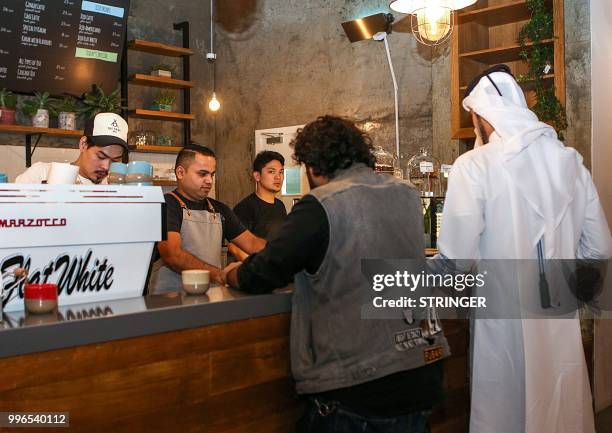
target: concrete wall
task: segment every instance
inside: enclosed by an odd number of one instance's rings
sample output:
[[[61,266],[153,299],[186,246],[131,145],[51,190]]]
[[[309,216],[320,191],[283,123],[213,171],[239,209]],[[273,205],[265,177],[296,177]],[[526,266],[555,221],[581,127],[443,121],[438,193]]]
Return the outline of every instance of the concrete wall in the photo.
[[[376,143],[391,150],[394,146],[393,90],[383,43],[366,41],[350,44],[341,27],[341,22],[382,11],[389,12],[387,0],[315,0],[306,2],[299,0],[234,0],[230,2],[218,2],[218,39],[217,90],[223,105],[217,119],[215,141],[219,158],[218,195],[232,205],[253,189],[249,170],[254,144],[254,130],[307,123],[320,115],[331,113],[356,119],[370,131]],[[430,50],[417,47],[414,38],[406,33],[393,33],[389,39],[400,91],[401,150],[409,155],[417,151],[419,145],[432,146],[432,108]]]
[[[566,104],[569,127],[567,131],[565,143],[577,149],[584,158],[586,167],[591,168],[591,83],[590,14],[590,7],[589,0],[565,0],[565,51],[566,73]]]
[[[192,111],[197,115],[193,127],[193,139],[216,149],[219,156],[217,185],[220,198],[232,205],[253,189],[249,169],[252,158],[254,130],[306,123],[322,114],[331,113],[354,118],[373,135],[375,143],[391,150],[394,146],[393,101],[392,87],[383,44],[371,41],[349,44],[340,22],[379,12],[389,12],[387,0],[245,0],[217,1],[217,92],[222,104],[222,110],[214,117],[205,108],[211,92],[211,65],[204,60],[209,44],[209,2],[146,0],[132,0],[128,32],[129,37],[180,44],[179,34],[171,29],[172,23],[187,19],[191,24],[191,44],[197,54],[192,57],[191,77],[198,85],[192,92]],[[448,90],[450,79],[449,44],[432,50],[417,44],[402,21],[389,38],[400,91],[401,152],[409,158],[422,145],[432,149],[441,162],[450,163],[459,155],[458,142],[450,139],[450,98]],[[589,0],[565,0],[566,44],[567,110],[570,126],[566,134],[566,143],[578,149],[590,166],[590,59]],[[181,139],[179,124],[132,120],[129,124],[132,130],[147,129]],[[129,72],[139,72],[160,61],[172,62],[173,59],[132,52],[129,56]],[[140,106],[149,103],[155,89],[130,85],[130,106]],[[23,145],[23,136],[0,134],[0,144]],[[131,159],[158,159],[164,164],[172,164],[174,156],[155,157],[133,153]],[[74,144],[76,140],[42,138],[41,145]],[[6,151],[0,145],[0,170],[8,171],[2,161]]]

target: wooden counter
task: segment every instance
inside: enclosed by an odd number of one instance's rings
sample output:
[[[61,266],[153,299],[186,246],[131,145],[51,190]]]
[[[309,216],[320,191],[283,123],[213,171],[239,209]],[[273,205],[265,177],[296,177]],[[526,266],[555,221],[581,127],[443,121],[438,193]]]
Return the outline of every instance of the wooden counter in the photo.
[[[25,412],[70,412],[70,432],[127,432],[292,433],[303,406],[294,389],[289,360],[290,293],[255,296],[244,296],[225,290],[213,299],[175,294],[148,297],[141,300],[144,310],[115,303],[94,306],[78,305],[63,310],[55,322],[37,324],[28,318],[7,314],[0,335],[0,372],[0,411]],[[435,411],[431,419],[432,433],[467,433],[469,398],[468,382],[467,321],[454,320],[443,323],[453,355],[444,361],[447,398]],[[19,433],[33,429],[16,428],[1,430]]]
[[[0,359],[0,370],[3,378],[0,382],[0,411],[30,412],[37,411],[70,412],[70,432],[267,432],[292,432],[301,406],[295,393],[289,365],[289,313],[272,316],[77,347]],[[2,431],[24,432],[29,429],[17,428]]]

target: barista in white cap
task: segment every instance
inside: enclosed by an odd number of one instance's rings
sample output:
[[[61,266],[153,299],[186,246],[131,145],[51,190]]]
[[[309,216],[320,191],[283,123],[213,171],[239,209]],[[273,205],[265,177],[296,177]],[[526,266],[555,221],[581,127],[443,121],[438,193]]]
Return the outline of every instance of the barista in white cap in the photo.
[[[468,88],[462,107],[471,114],[480,146],[456,159],[450,174],[438,245],[442,258],[459,259],[506,259],[506,265],[525,259],[541,263],[546,259],[609,259],[612,248],[610,233],[591,176],[582,163],[582,158],[574,149],[563,146],[553,128],[539,120],[528,108],[523,93],[506,65],[497,65],[478,76]],[[577,315],[568,319],[475,319],[472,330],[472,356],[470,433],[594,433],[594,425],[591,395],[581,338],[580,323]],[[485,295],[517,297],[518,293],[507,293],[525,285],[526,270],[521,267],[521,272],[492,275]]]
[[[80,167],[76,183],[87,184],[95,184],[106,183],[109,167],[112,162],[121,162],[123,154],[127,149],[128,124],[122,117],[114,113],[100,113],[85,122],[84,135],[80,138],[79,147],[80,153],[78,159],[72,163]],[[52,164],[43,162],[37,162],[16,178],[15,182],[34,184],[46,182]]]

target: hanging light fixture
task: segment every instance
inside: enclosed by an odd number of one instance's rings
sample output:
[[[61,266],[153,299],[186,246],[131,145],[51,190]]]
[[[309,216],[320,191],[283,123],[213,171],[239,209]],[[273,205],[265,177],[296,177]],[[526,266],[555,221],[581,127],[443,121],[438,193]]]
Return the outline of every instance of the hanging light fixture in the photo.
[[[208,107],[210,111],[215,112],[219,110],[221,106],[221,105],[220,101],[219,101],[216,96],[216,92],[215,94],[214,90],[211,98],[208,103]]]
[[[214,14],[213,16],[214,9],[213,4],[214,0],[210,0],[210,51],[206,55],[208,62],[212,64],[212,95],[208,102],[208,107],[211,112],[216,113],[220,109],[221,105],[220,101],[216,98],[216,87],[215,89],[216,81],[216,68],[215,61],[217,56],[214,50]]]
[[[477,0],[391,0],[389,7],[395,11],[411,15],[411,25],[414,36],[420,42],[425,45],[438,45],[444,43],[451,35],[454,25],[454,16],[453,11],[475,4]]]

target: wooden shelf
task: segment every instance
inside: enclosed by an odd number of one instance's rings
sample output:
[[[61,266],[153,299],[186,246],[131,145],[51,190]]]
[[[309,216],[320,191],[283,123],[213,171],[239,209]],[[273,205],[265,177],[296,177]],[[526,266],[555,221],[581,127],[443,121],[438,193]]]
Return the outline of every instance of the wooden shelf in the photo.
[[[173,24],[172,28],[181,35],[182,45],[178,46],[166,44],[139,39],[135,39],[127,43],[125,49],[163,56],[177,57],[182,66],[181,71],[181,79],[143,74],[128,74],[128,62],[124,61],[121,66],[122,84],[122,98],[129,101],[129,84],[161,88],[167,88],[179,90],[183,96],[180,108],[176,108],[179,112],[169,112],[135,107],[126,113],[127,118],[137,118],[158,121],[166,121],[179,122],[182,128],[182,138],[178,143],[185,144],[191,142],[191,121],[195,119],[195,115],[191,114],[190,94],[196,83],[190,79],[190,56],[194,54],[194,50],[189,47],[190,35],[189,29],[190,25],[188,21],[182,21]],[[131,148],[130,152],[143,152],[173,154],[180,152],[183,148],[179,146],[160,146],[155,145]]]
[[[151,153],[156,153],[175,154],[179,153],[183,148],[178,146],[161,146],[151,145],[153,146],[148,146],[130,147],[130,152]]]
[[[544,81],[554,81],[555,75],[553,74],[548,74],[543,76]],[[529,81],[519,82],[519,84],[523,87],[524,87],[528,88],[533,82],[533,80],[527,80]],[[462,94],[467,90],[467,85],[463,86],[462,85],[459,89]]]
[[[137,39],[128,42],[128,49],[136,51],[146,52],[148,53],[160,55],[174,57],[189,56],[194,54],[192,49],[169,45]]]
[[[177,185],[177,181],[168,179],[154,179],[153,181],[153,185],[156,186],[175,186]]]
[[[154,76],[143,74],[133,74],[129,76],[129,81],[134,84],[142,85],[146,86],[178,89],[182,89],[193,88],[196,84],[192,81],[187,81],[174,79],[166,77],[162,77]]]
[[[82,130],[67,130],[56,128],[39,128],[27,125],[0,125],[0,133],[30,134],[40,134],[56,136],[63,136],[80,137],[84,134]]]
[[[518,43],[512,45],[462,53],[458,54],[460,59],[468,59],[487,64],[494,64],[520,60],[520,54],[521,49]],[[553,44],[554,39],[547,39],[542,41],[542,43],[548,45]],[[533,43],[527,43],[526,47],[533,46]]]
[[[451,78],[450,82],[451,112],[451,136],[455,139],[468,139],[474,137],[470,116],[462,107],[462,101],[467,85],[476,76],[492,65],[506,63],[516,77],[528,72],[528,65],[520,56],[521,48],[517,42],[520,30],[531,18],[527,5],[528,0],[477,0],[475,5],[457,14],[457,25],[451,37]],[[545,0],[546,7],[553,17],[552,33],[555,37],[542,42],[553,49],[552,73],[544,76],[545,85],[554,87],[556,96],[563,105],[565,101],[565,47],[564,0]],[[527,102],[531,107],[536,101],[534,81],[526,81],[520,84]],[[528,43],[527,48],[534,44]]]
[[[190,114],[186,114],[174,112],[169,112],[153,110],[139,109],[129,110],[127,115],[130,117],[147,119],[164,120],[173,121],[194,120],[196,115]]]
[[[461,128],[453,133],[452,138],[453,139],[466,139],[475,138],[475,134],[473,128]]]
[[[477,21],[481,24],[485,25],[489,27],[502,25],[519,21],[528,20],[530,17],[530,13],[527,7],[525,0],[519,0],[500,5],[492,6],[461,13],[457,14],[459,23],[463,23],[471,21]]]

